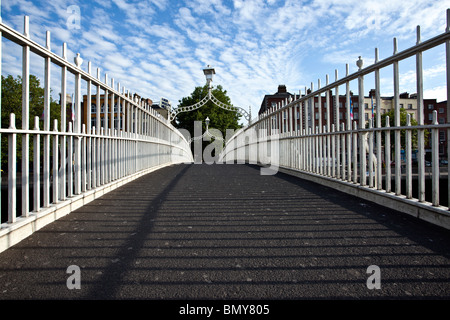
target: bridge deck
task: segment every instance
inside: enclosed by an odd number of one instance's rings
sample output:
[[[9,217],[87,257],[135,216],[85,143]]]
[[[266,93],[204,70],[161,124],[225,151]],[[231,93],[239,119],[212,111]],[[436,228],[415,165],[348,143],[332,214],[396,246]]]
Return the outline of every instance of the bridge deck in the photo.
[[[44,228],[0,255],[0,299],[7,299],[226,299],[361,298],[450,298],[450,232],[378,205],[281,173],[274,176],[260,176],[258,167],[243,165],[177,165],[156,171],[111,192]],[[369,265],[378,265],[381,271],[381,290],[369,290],[365,284],[369,276],[366,272]],[[65,282],[70,275],[65,271],[71,264],[81,267],[81,289],[68,290]]]

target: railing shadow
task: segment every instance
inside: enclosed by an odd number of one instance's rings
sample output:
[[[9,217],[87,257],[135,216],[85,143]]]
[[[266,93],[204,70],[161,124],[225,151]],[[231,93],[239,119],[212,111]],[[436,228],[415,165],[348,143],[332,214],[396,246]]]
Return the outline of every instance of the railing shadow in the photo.
[[[449,233],[443,229],[397,212],[326,187],[279,172],[273,176],[261,176],[257,165],[179,165],[136,180],[101,197],[69,216],[36,233],[33,238],[2,253],[3,264],[0,270],[0,292],[9,291],[0,297],[55,299],[328,299],[448,299],[450,292]],[[70,263],[81,266],[82,290],[67,290],[65,282],[68,276],[64,271]],[[366,287],[367,267],[375,264],[381,268],[382,290],[370,290]],[[13,283],[21,292],[13,294],[9,283]]]

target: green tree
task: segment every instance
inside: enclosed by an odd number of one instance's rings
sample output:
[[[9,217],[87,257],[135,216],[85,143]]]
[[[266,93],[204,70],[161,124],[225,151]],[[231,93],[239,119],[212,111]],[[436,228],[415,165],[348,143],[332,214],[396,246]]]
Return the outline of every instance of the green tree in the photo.
[[[382,127],[386,127],[386,117],[389,116],[389,124],[392,128],[395,124],[395,109],[381,115],[381,123]],[[408,113],[404,108],[400,108],[400,126],[407,126],[407,117]],[[416,149],[418,142],[418,133],[416,128],[412,132],[411,139],[412,145],[412,149]],[[401,143],[404,148],[406,139],[406,130],[402,128],[401,133]],[[391,131],[391,152],[395,146],[395,140],[394,131]],[[411,117],[411,126],[417,126],[418,123],[415,119]],[[425,145],[427,142],[428,136],[428,132],[429,131],[425,130]],[[383,138],[382,142],[384,146],[384,133],[382,136]]]
[[[226,138],[226,130],[231,129],[236,130],[240,128],[239,121],[240,117],[237,112],[226,110],[215,105],[212,101],[208,101],[204,106],[198,109],[178,114],[174,122],[174,127],[185,129],[189,131],[192,137],[194,137],[194,121],[202,121],[203,133],[206,129],[205,119],[208,117],[210,120],[209,128],[214,128],[221,131],[224,139]],[[208,95],[208,86],[206,85],[202,87],[196,87],[190,96],[181,98],[178,107],[184,107],[194,105]],[[219,85],[212,90],[212,94],[220,101],[225,104],[232,106],[231,101],[227,94],[227,91],[222,88],[223,87]]]
[[[1,80],[1,124],[2,128],[10,128],[10,114],[14,112],[16,120],[15,123],[16,128],[22,129],[22,80],[21,76],[14,78],[11,74],[6,77],[2,75]],[[39,123],[39,128],[43,130],[43,122],[42,118],[44,107],[44,94],[45,90],[40,85],[40,79],[33,75],[30,75],[29,96],[29,128],[23,128],[24,129],[34,129],[35,125],[35,117],[38,116],[40,120]],[[3,133],[1,140],[1,149],[2,155],[1,164],[4,171],[6,167],[8,150],[7,135]],[[60,106],[50,97],[50,123],[52,127],[54,119],[60,120]],[[17,154],[19,160],[21,157],[21,137],[18,133],[17,140]],[[30,143],[30,158],[32,155],[32,143]]]

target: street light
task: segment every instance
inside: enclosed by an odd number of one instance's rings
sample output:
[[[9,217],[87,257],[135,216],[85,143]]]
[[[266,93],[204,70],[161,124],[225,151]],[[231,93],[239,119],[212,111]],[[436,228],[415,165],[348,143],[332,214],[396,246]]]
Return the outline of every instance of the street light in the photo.
[[[209,88],[211,88],[211,84],[213,76],[214,73],[215,75],[215,69],[209,65],[204,69],[203,70],[204,74],[206,78],[207,83]]]
[[[209,117],[208,116],[205,120],[206,125],[206,129],[208,132],[208,128],[210,121]]]

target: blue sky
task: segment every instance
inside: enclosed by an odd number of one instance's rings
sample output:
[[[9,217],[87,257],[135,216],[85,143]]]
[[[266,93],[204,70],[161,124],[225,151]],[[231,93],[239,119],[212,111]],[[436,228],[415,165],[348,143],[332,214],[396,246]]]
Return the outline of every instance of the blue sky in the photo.
[[[349,64],[351,73],[356,71],[356,61],[361,55],[366,66],[373,63],[375,46],[380,49],[380,60],[389,56],[393,53],[393,36],[398,38],[400,50],[413,46],[416,40],[415,30],[417,25],[421,25],[423,41],[446,31],[446,9],[450,7],[450,0],[376,0],[372,1],[350,0],[228,0],[191,0],[187,1],[153,0],[140,1],[130,0],[55,0],[49,1],[1,0],[2,22],[18,30],[23,31],[23,15],[29,15],[32,40],[44,45],[46,29],[51,32],[52,51],[60,55],[62,43],[67,42],[69,62],[79,52],[84,60],[82,68],[87,69],[87,61],[91,61],[94,72],[100,67],[102,80],[105,73],[130,91],[157,101],[162,97],[168,98],[176,106],[181,98],[189,95],[195,87],[205,85],[205,79],[202,70],[208,64],[217,71],[212,85],[222,85],[229,95],[233,104],[247,109],[252,107],[252,115],[256,116],[264,95],[276,92],[279,84],[285,84],[289,92],[296,93],[320,81],[324,86],[326,74],[333,82],[337,68],[339,77],[345,76],[345,63]],[[441,46],[424,54],[425,97],[446,100],[445,87],[445,47]],[[18,75],[21,69],[21,50],[4,39],[2,73]],[[414,59],[400,63],[400,91],[415,92]],[[392,69],[382,70],[382,95],[392,95]],[[43,59],[32,57],[31,72],[40,76],[43,72]],[[52,91],[59,92],[59,71],[55,69],[52,74]],[[365,88],[367,92],[372,88],[373,78],[366,78]],[[356,84],[352,83],[353,91],[357,93]]]

